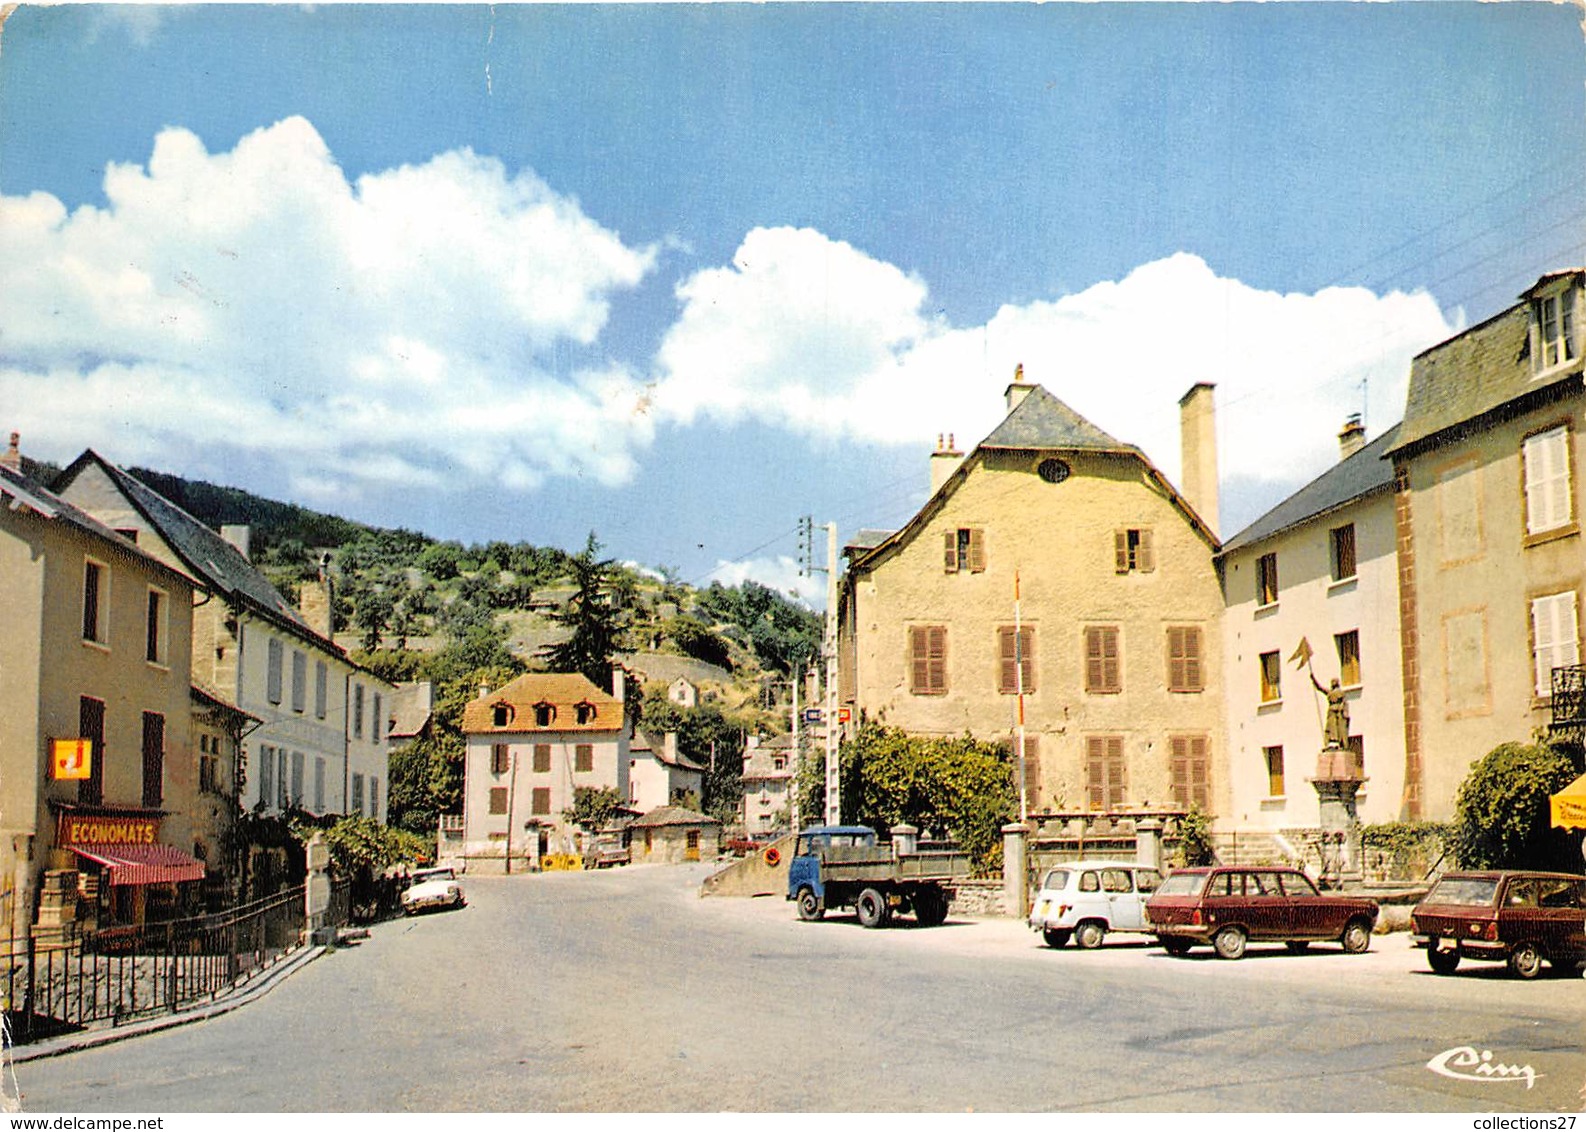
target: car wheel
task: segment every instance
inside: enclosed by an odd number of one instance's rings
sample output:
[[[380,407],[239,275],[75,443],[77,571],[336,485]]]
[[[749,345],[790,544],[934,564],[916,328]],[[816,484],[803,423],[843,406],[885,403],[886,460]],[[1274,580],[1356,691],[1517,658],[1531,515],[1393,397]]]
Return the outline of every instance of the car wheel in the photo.
[[[1522,979],[1535,979],[1541,971],[1543,959],[1541,952],[1534,943],[1524,942],[1514,945],[1507,962],[1510,971]]]
[[[1461,958],[1460,952],[1456,949],[1446,950],[1440,950],[1433,945],[1428,947],[1428,962],[1432,971],[1440,975],[1448,975],[1453,974],[1459,965]]]
[[[1190,941],[1174,937],[1160,938],[1161,945],[1170,956],[1181,957],[1188,954],[1192,946]]]
[[[1064,947],[1068,943],[1072,933],[1068,930],[1047,928],[1042,931],[1046,945],[1055,949]]]
[[[879,891],[873,888],[867,888],[861,892],[855,906],[858,919],[861,925],[868,929],[882,928],[887,923],[889,910],[885,896]]]
[[[1106,932],[1105,925],[1093,920],[1080,923],[1075,930],[1074,938],[1077,948],[1088,950],[1098,948],[1102,945]]]
[[[806,921],[818,921],[824,916],[824,908],[822,902],[808,886],[799,890],[796,902],[797,913],[799,918]]]
[[[1370,930],[1368,925],[1364,920],[1354,919],[1346,926],[1340,940],[1343,950],[1350,954],[1358,954],[1366,952],[1370,945]]]
[[[1219,957],[1228,960],[1237,960],[1243,957],[1246,948],[1247,938],[1244,929],[1234,926],[1222,928],[1213,938],[1213,945]]]
[[[1303,940],[1290,940],[1285,943],[1287,950],[1292,954],[1302,954],[1308,951],[1309,945],[1309,941]]]

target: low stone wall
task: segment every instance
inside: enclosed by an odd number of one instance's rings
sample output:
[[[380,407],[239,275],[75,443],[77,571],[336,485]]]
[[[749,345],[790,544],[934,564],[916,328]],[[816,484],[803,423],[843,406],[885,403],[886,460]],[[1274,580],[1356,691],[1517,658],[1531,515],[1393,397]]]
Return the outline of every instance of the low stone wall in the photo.
[[[725,865],[706,879],[701,886],[700,896],[785,896],[787,889],[787,868],[793,854],[795,837],[791,834]],[[776,864],[767,863],[767,849],[775,849]]]
[[[958,882],[957,893],[951,905],[949,915],[995,917],[1003,917],[1013,915],[1008,908],[1004,886],[1001,880],[970,880]]]

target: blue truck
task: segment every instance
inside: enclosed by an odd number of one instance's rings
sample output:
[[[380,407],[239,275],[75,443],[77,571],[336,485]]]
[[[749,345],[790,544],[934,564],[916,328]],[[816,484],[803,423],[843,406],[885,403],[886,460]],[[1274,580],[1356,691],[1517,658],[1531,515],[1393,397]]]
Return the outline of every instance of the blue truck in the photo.
[[[800,832],[788,871],[787,899],[795,902],[800,920],[820,920],[828,909],[853,908],[861,925],[867,928],[885,928],[897,914],[911,914],[920,926],[941,925],[956,894],[956,882],[969,875],[969,859],[957,852],[916,852],[911,840],[878,845],[876,831],[866,826],[815,826]]]

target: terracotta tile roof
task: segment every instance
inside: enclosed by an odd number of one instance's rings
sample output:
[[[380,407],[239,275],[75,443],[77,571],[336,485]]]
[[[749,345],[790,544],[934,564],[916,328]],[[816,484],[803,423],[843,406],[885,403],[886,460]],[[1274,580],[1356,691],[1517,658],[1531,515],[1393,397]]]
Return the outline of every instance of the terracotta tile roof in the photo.
[[[465,704],[461,729],[466,734],[549,732],[605,732],[621,730],[624,725],[623,704],[579,674],[545,673],[526,673],[499,689]],[[554,709],[553,717],[545,727],[537,724],[535,707],[545,703]],[[578,722],[577,706],[586,703],[594,708],[593,714],[583,723]],[[495,724],[496,705],[506,705],[509,710],[506,725]]]
[[[656,808],[630,822],[630,828],[638,828],[685,825],[721,825],[718,819],[681,807],[668,805]]]

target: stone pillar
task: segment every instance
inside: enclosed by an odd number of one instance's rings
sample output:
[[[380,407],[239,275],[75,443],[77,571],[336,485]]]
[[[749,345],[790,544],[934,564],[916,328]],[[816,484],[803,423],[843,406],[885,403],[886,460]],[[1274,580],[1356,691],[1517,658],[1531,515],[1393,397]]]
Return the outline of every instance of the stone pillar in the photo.
[[[1323,845],[1323,881],[1362,880],[1365,874],[1360,850],[1360,825],[1356,802],[1357,793],[1367,780],[1358,774],[1350,751],[1334,744],[1323,749],[1318,759],[1317,772],[1311,783],[1318,796]]]
[[[311,944],[327,944],[333,941],[335,928],[327,924],[331,892],[331,881],[329,873],[329,851],[322,832],[314,832],[306,848],[307,872],[305,887],[305,941]]]
[[[1136,860],[1141,865],[1161,871],[1163,860],[1163,842],[1164,824],[1160,818],[1148,817],[1139,820],[1136,824],[1136,837],[1137,843]]]
[[[891,827],[890,832],[893,847],[894,857],[910,856],[918,853],[918,828],[906,823]]]
[[[1003,843],[1004,903],[1012,915],[1022,920],[1029,912],[1027,851],[1028,827],[1020,823],[1010,823],[1002,826]]]

